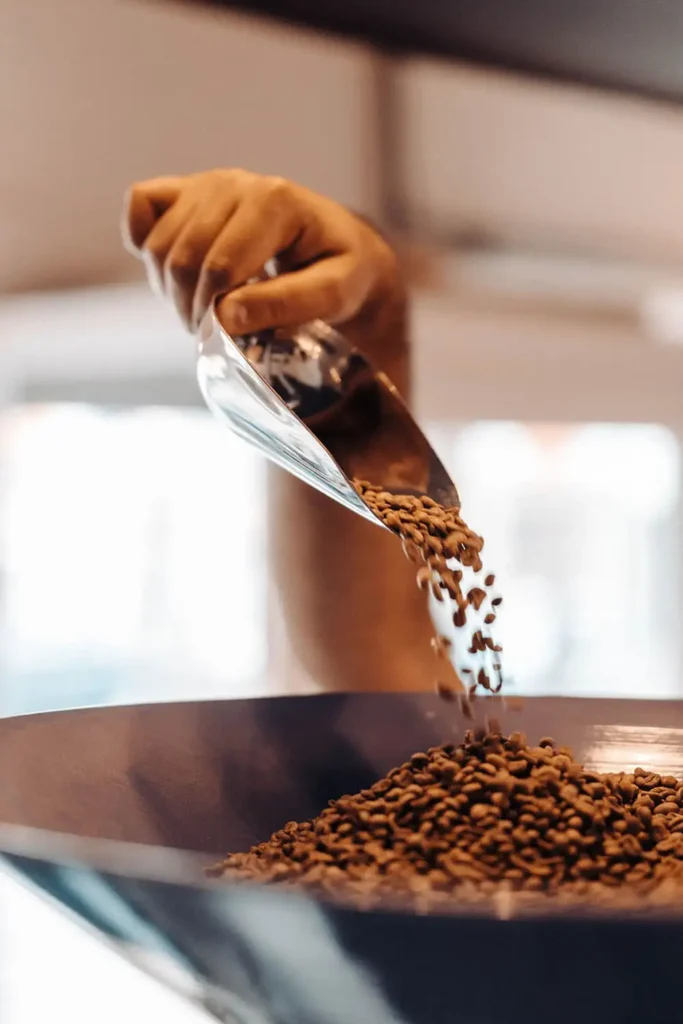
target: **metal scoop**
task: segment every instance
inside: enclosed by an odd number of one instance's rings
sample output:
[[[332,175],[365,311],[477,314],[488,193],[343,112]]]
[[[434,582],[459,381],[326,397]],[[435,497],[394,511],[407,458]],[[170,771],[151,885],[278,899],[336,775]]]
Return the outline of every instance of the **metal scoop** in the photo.
[[[198,380],[205,402],[215,416],[226,421],[233,430],[275,462],[330,497],[375,523],[379,522],[355,489],[352,480],[365,480],[395,494],[427,495],[447,508],[461,505],[455,486],[392,383],[337,331],[319,319],[294,331],[267,330],[253,335],[233,337],[223,330],[214,307],[209,310],[200,329]]]

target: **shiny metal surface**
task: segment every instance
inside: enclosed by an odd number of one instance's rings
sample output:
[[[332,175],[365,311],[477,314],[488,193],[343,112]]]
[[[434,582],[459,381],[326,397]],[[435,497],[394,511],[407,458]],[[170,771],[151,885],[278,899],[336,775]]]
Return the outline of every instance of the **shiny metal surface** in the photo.
[[[390,380],[376,370],[340,333],[319,320],[292,332],[270,331],[247,337],[230,337],[221,325],[214,309],[209,310],[201,327],[197,372],[200,389],[209,409],[270,459],[350,509],[378,523],[351,483],[353,478],[366,480],[394,493],[426,494],[447,506],[460,506],[456,488]]]
[[[450,708],[431,695],[356,694],[121,707],[33,715],[0,721],[0,862],[67,910],[122,953],[221,1020],[286,1024],[358,1024],[547,1021],[673,1021],[679,1019],[675,978],[683,936],[683,906],[669,914],[609,917],[590,912],[528,916],[508,907],[511,917],[502,921],[492,912],[428,916],[392,911],[363,912],[271,889],[237,888],[204,881],[203,868],[225,851],[244,849],[290,819],[311,817],[331,798],[366,785],[416,750],[459,736],[463,727]],[[532,741],[549,732],[596,768],[641,765],[683,774],[683,702],[528,699],[522,712],[508,714],[505,726],[525,729]]]

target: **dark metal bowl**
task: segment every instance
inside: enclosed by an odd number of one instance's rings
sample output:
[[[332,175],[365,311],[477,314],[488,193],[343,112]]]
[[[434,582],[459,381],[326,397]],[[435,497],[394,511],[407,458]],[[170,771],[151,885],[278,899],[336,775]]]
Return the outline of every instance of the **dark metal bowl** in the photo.
[[[225,1020],[290,1024],[360,1024],[391,1021],[482,1024],[496,1021],[613,1022],[681,1020],[676,974],[683,945],[683,922],[678,911],[607,915],[593,911],[514,914],[505,921],[486,911],[427,916],[393,910],[365,911],[320,902],[287,892],[204,882],[203,869],[228,851],[244,850],[290,820],[312,817],[333,797],[364,787],[415,751],[460,737],[463,729],[452,708],[427,695],[341,695],[103,708],[27,716],[0,721],[0,859],[87,924],[122,952]],[[532,741],[547,733],[573,748],[578,758],[604,771],[646,766],[666,774],[683,774],[683,702],[529,699],[522,712],[508,714],[507,727],[524,729]]]

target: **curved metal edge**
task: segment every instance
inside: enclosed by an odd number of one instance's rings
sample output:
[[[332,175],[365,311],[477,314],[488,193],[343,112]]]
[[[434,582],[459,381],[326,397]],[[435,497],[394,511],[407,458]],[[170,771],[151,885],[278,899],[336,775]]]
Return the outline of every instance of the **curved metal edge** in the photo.
[[[145,845],[122,841],[81,837],[17,825],[0,823],[0,860],[6,856],[49,862],[65,866],[86,866],[93,871],[135,878],[146,881],[182,885],[206,890],[217,884],[205,875],[205,870],[225,857],[225,851],[207,855],[159,846]]]
[[[228,892],[267,900],[271,896],[279,900],[309,903],[320,908],[361,914],[390,913],[403,917],[421,917],[420,913],[400,900],[385,899],[379,907],[361,908],[350,898],[314,894],[301,889],[253,884],[235,885],[228,881],[209,877],[205,872],[210,865],[220,862],[224,854],[208,856],[125,842],[79,838],[11,825],[0,825],[0,867],[41,894],[47,894],[60,903],[37,879],[41,865],[54,871],[71,870],[85,871],[94,879],[101,876],[147,885],[175,886],[195,892],[205,900]],[[602,905],[578,899],[568,904],[555,897],[544,895],[533,901],[525,900],[523,894],[501,891],[484,900],[473,903],[457,902],[434,908],[428,916],[455,919],[496,919],[502,921],[521,919],[581,919],[637,921],[648,920],[683,920],[683,905],[649,906]]]
[[[382,422],[390,425],[392,438],[397,439],[401,450],[413,457],[419,450],[425,478],[420,487],[410,485],[400,486],[385,479],[372,480],[381,487],[394,493],[427,494],[447,507],[461,507],[457,489],[445,467],[416,421],[394,383],[361,352],[349,344],[343,335],[322,321],[314,321],[309,327],[318,343],[325,340],[332,343],[335,357],[333,365],[339,378],[340,396],[344,402],[365,391],[345,391],[349,387],[348,370],[357,384],[359,367],[367,371],[368,379],[374,382],[376,399],[383,407]],[[257,385],[252,389],[252,400],[259,401],[253,394],[260,389],[267,393],[269,405],[279,409],[282,419],[296,425],[297,432],[305,432],[309,445],[318,449],[321,457],[344,484],[342,490],[336,489],[333,494],[312,477],[300,473],[296,475],[374,523],[387,528],[357,493],[347,469],[324,439],[324,431],[330,424],[307,422],[284,401],[269,381],[248,358],[239,342],[228,333],[221,324],[215,303],[207,313],[200,329],[200,358],[218,354],[228,364],[238,364],[244,377]],[[220,408],[208,391],[206,381],[198,368],[199,385],[206,403],[214,415],[230,420],[232,428],[241,434],[224,409]],[[393,465],[397,449],[396,440],[386,449],[386,431],[380,431],[383,441],[373,441],[375,457],[378,453],[389,465]],[[269,458],[290,471],[295,471],[286,459],[279,457],[277,443],[267,446],[257,445]],[[245,433],[244,437],[254,442],[254,437]],[[358,475],[364,479],[366,474],[360,469]]]
[[[12,864],[26,860],[57,866],[71,866],[94,873],[109,874],[141,882],[173,884],[208,894],[226,889],[275,893],[273,888],[235,885],[206,877],[205,869],[222,860],[226,851],[196,853],[170,847],[78,836],[0,822],[0,862]],[[652,724],[661,721],[660,702],[617,699],[526,698],[525,709],[535,721],[534,729],[537,733],[554,707],[567,723],[589,721],[593,754],[588,763],[604,771],[616,768],[607,755],[613,747],[620,758],[629,757],[628,745],[636,744],[640,758],[642,743],[662,747],[667,764],[671,754],[669,746],[675,743],[678,760],[671,770],[680,770],[680,730],[665,717],[666,726]],[[511,892],[479,905],[454,904],[436,914],[452,918],[466,916],[508,918],[551,916],[582,916],[631,920],[681,918],[683,906],[631,908],[599,907],[587,900],[568,907],[546,896],[541,904],[530,906],[519,902]],[[314,702],[334,719],[335,707],[346,699],[358,700],[358,694],[328,694],[307,697],[287,696],[276,698],[237,699],[236,703],[254,704],[295,705]],[[409,706],[421,709],[426,720],[431,718],[437,699],[430,694],[367,695],[384,706],[386,696],[403,701],[408,698]],[[74,712],[62,711],[15,717],[8,722],[30,725],[34,720],[87,714],[88,708]],[[316,904],[356,910],[348,901],[302,894]],[[116,713],[158,706],[134,704],[95,709],[103,713]],[[233,702],[204,701],[168,702],[170,707],[205,706]],[[383,904],[381,909],[413,917],[415,912],[402,905]],[[302,893],[278,888],[277,893],[284,898]],[[514,717],[516,726],[527,728],[527,723]],[[682,702],[665,702],[678,708]],[[655,758],[651,765],[662,768]]]
[[[284,415],[291,417],[299,427],[320,450],[322,456],[334,466],[346,484],[347,494],[346,506],[383,529],[388,529],[362,499],[351,482],[329,450],[304,421],[299,418],[286,404],[267,380],[257,372],[219,320],[215,304],[208,310],[200,327],[200,356],[204,353],[204,349],[218,337],[224,349],[230,346],[233,358],[240,362],[244,373],[259,382],[260,386],[267,390],[272,402],[280,406]],[[198,383],[205,403],[214,416],[217,415],[212,399],[207,393],[205,383],[198,374]],[[279,460],[271,453],[268,457],[291,473],[291,469],[284,460]],[[299,477],[312,486],[316,485],[308,478]],[[323,493],[327,493],[323,487],[317,487]]]

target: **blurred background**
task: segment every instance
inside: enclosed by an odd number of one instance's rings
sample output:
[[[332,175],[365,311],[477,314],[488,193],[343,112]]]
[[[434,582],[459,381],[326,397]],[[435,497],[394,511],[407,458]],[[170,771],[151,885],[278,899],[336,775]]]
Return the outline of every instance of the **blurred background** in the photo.
[[[315,684],[280,656],[282,637],[266,559],[263,464],[205,412],[194,381],[194,344],[142,282],[139,267],[120,247],[118,221],[123,192],[133,180],[232,165],[291,177],[377,219],[397,236],[412,285],[416,412],[458,483],[468,521],[484,535],[507,602],[502,634],[517,692],[669,697],[683,693],[683,528],[683,110],[671,105],[462,64],[382,56],[367,47],[208,7],[115,0],[5,0],[0,7],[0,445],[0,714],[103,702],[306,690]],[[131,1012],[189,1021],[190,1013],[10,883],[0,882],[0,1016],[11,1024],[26,1024],[63,1008],[73,1024],[97,1016],[102,1024]]]

